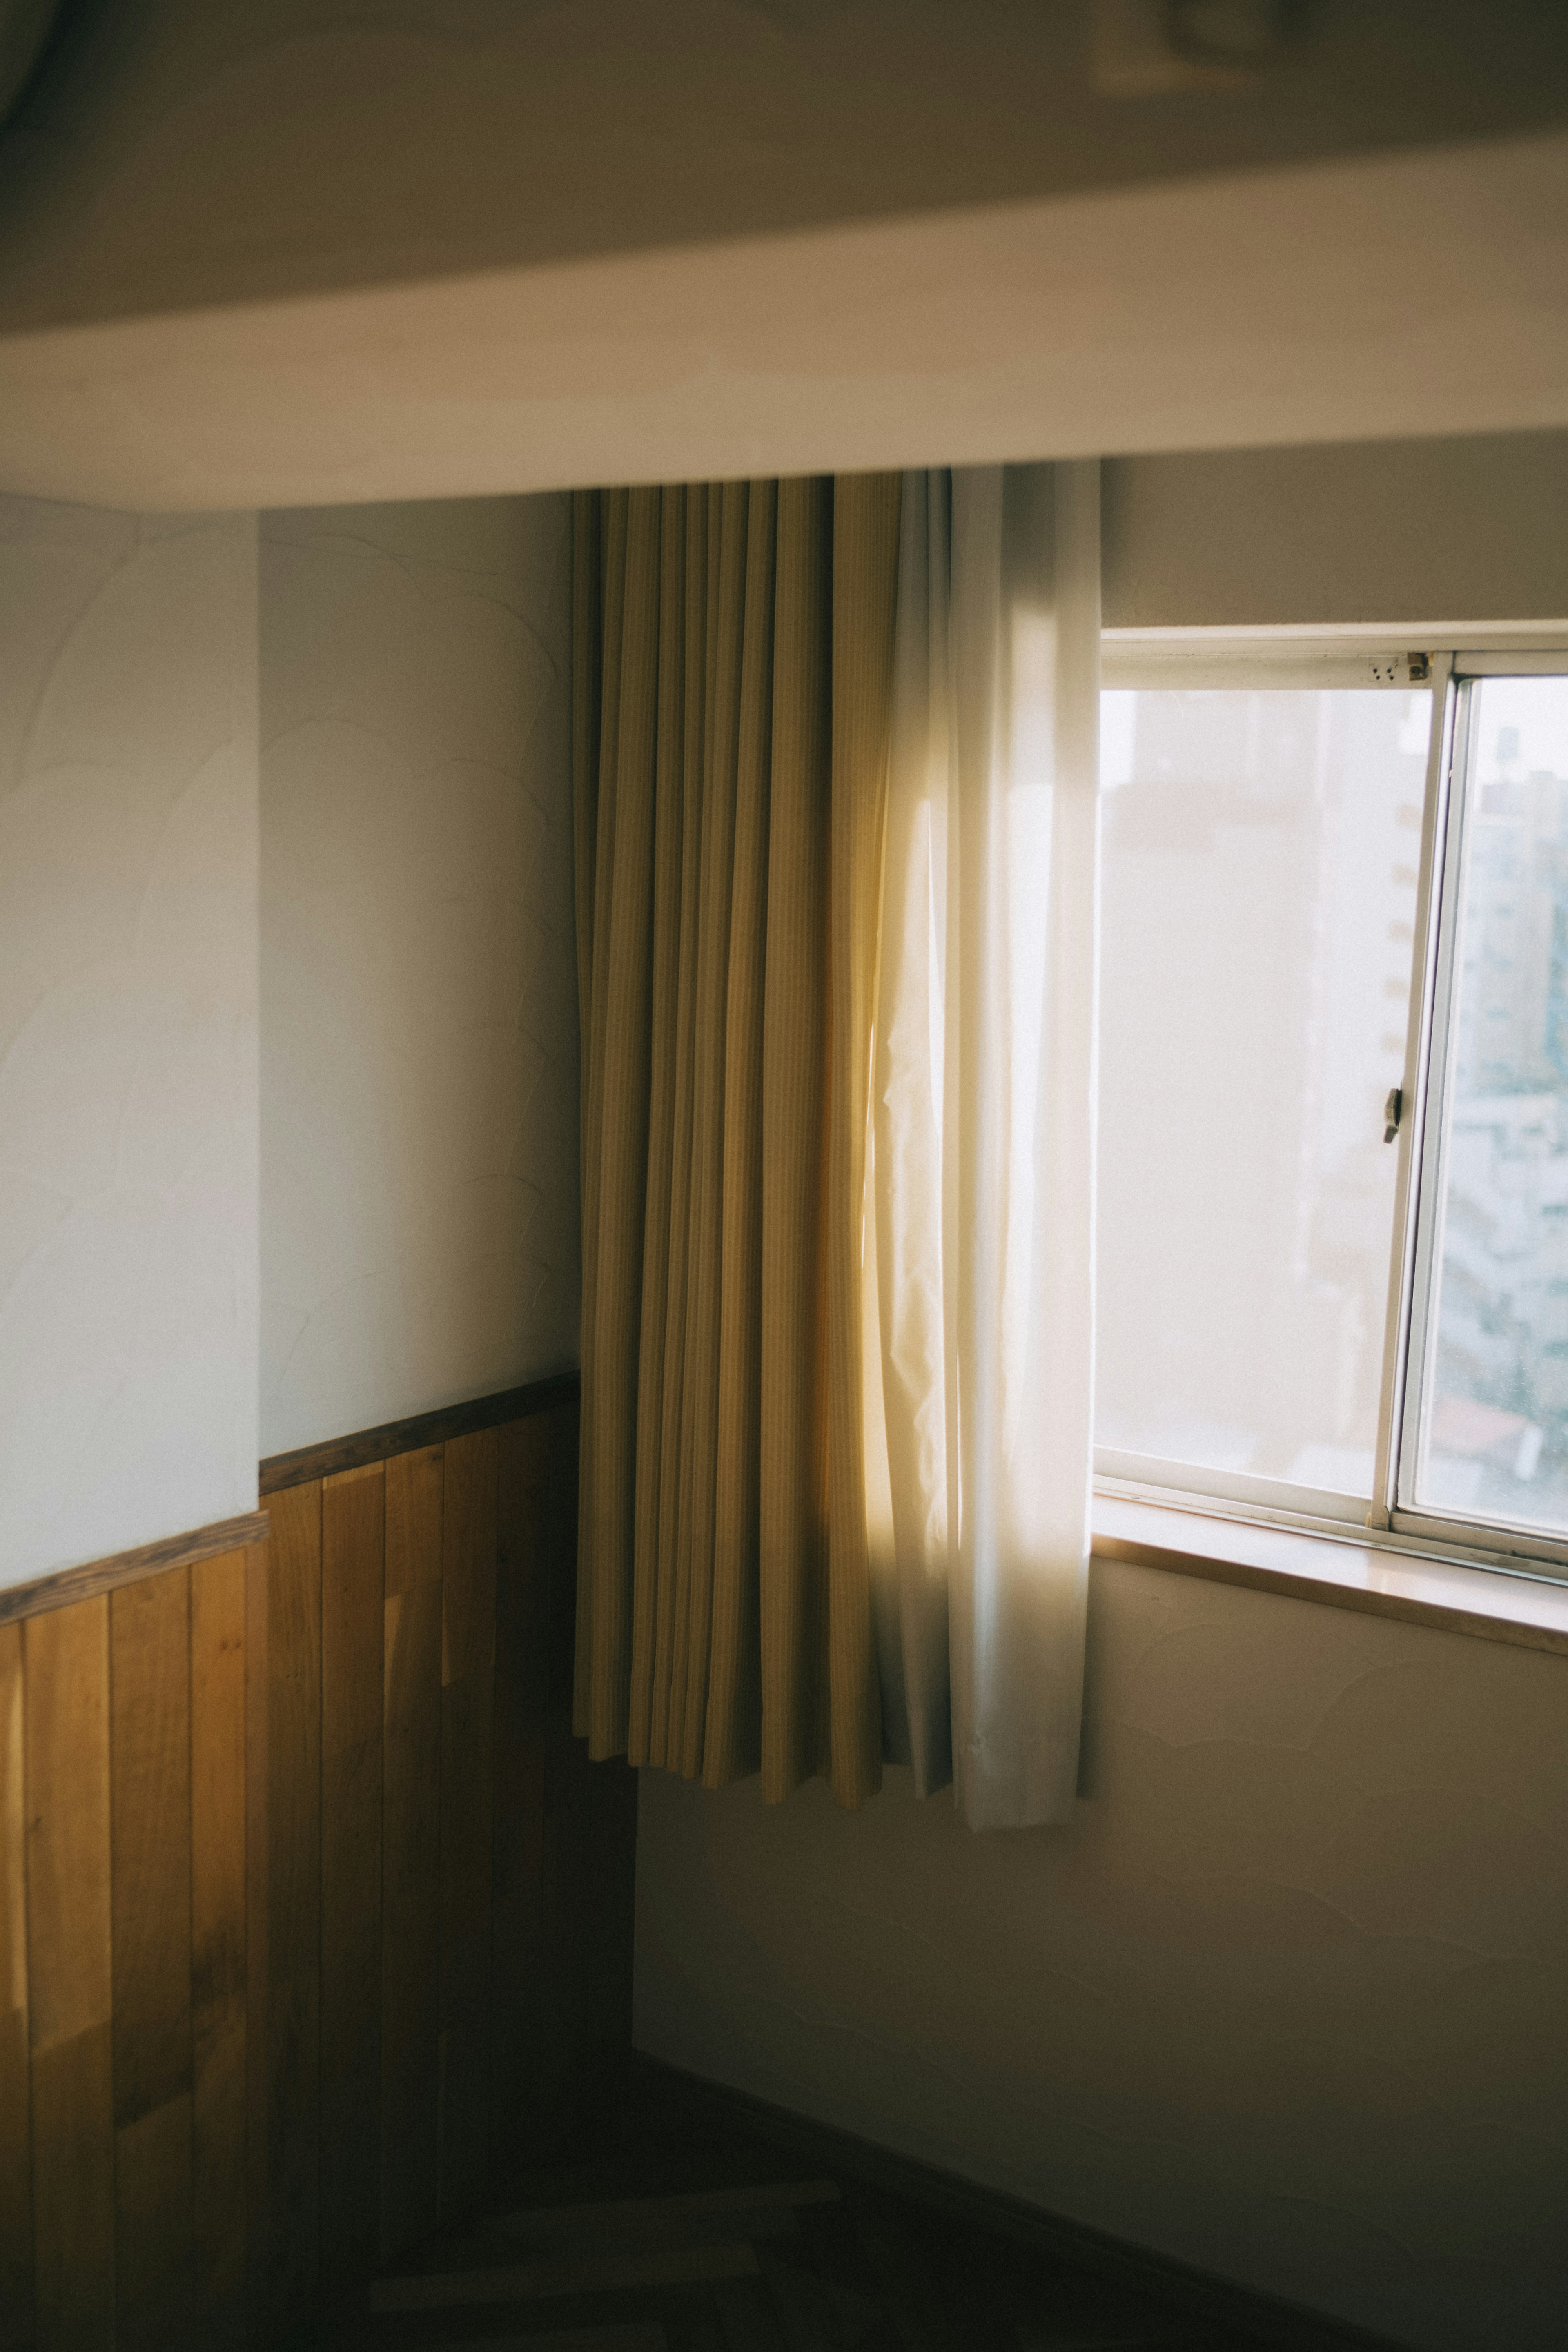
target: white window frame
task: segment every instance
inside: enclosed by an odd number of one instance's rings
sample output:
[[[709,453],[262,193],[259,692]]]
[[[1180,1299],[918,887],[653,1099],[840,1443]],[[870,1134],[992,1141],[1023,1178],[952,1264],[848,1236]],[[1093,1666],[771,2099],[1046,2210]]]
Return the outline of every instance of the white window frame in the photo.
[[[1374,688],[1404,692],[1431,690],[1432,709],[1420,845],[1410,1005],[1403,1076],[1394,1213],[1371,1505],[1285,1484],[1096,1447],[1095,1486],[1108,1494],[1473,1565],[1540,1580],[1568,1581],[1568,1538],[1419,1509],[1400,1498],[1401,1464],[1415,1462],[1441,1228],[1443,1108],[1451,1074],[1453,985],[1465,814],[1459,788],[1475,683],[1487,677],[1568,672],[1568,625],[1500,628],[1409,626],[1398,632],[1268,631],[1105,632],[1101,649],[1104,689]]]

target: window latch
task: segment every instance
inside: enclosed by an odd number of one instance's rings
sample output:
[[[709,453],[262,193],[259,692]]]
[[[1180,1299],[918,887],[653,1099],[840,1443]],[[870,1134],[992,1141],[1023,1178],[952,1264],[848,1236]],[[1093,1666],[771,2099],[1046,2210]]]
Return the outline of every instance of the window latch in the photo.
[[[1403,1089],[1396,1086],[1389,1090],[1384,1106],[1385,1123],[1384,1139],[1385,1143],[1393,1142],[1397,1137],[1401,1122],[1403,1108]]]

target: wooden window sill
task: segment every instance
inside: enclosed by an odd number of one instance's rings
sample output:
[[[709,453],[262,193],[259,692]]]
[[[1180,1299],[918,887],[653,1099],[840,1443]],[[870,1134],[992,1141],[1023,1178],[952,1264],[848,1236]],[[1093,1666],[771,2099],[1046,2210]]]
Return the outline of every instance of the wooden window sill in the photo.
[[[1094,1556],[1411,1622],[1515,1645],[1568,1655],[1568,1585],[1283,1528],[1106,1494],[1095,1494],[1092,1515]]]

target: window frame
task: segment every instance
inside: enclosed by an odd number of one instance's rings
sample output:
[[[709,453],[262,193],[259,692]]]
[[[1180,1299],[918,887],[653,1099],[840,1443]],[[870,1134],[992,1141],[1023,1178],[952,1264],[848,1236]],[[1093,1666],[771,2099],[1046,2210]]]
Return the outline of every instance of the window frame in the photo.
[[[1093,1486],[1102,1494],[1486,1569],[1533,1580],[1568,1583],[1568,1538],[1481,1519],[1447,1517],[1401,1500],[1402,1465],[1415,1462],[1441,1246],[1444,1113],[1453,1066],[1456,954],[1474,734],[1475,685],[1489,677],[1568,674],[1568,628],[1557,625],[1488,629],[1445,627],[1446,649],[1433,648],[1434,629],[1387,631],[1105,632],[1102,641],[1102,690],[1430,690],[1432,699],[1418,863],[1410,990],[1372,1497],[1369,1502],[1096,1446]]]

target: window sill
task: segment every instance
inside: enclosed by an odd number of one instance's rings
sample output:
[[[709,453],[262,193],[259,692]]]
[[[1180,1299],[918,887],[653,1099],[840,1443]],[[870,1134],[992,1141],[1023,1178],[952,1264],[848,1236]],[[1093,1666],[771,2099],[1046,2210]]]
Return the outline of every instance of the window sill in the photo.
[[[1274,1593],[1568,1656],[1568,1585],[1258,1524],[1097,1492],[1092,1507],[1093,1555],[1200,1579]]]

